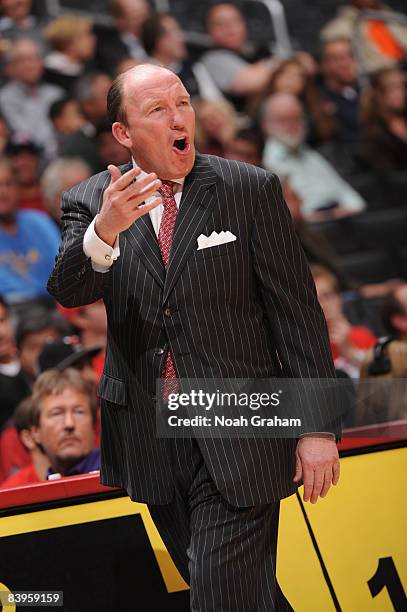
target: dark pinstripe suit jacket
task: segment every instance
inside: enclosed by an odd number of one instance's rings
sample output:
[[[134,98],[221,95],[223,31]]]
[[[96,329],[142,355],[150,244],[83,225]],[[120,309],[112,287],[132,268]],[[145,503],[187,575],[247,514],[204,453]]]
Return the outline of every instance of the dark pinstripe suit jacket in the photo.
[[[185,181],[167,274],[163,267],[155,233],[148,215],[142,217],[120,236],[120,256],[107,274],[96,273],[83,251],[83,235],[101,205],[103,193],[111,176],[103,171],[63,195],[63,241],[48,288],[58,301],[70,308],[104,298],[108,318],[108,345],[103,377],[100,386],[102,434],[101,445],[101,480],[103,484],[124,487],[133,499],[153,503],[167,503],[173,496],[170,446],[174,441],[156,438],[153,394],[163,363],[163,348],[171,347],[179,377],[202,378],[265,378],[282,374],[289,377],[332,377],[334,373],[324,317],[317,301],[313,282],[302,250],[296,237],[277,177],[257,167],[212,156],[197,155],[195,165]],[[288,496],[296,489],[292,481],[295,470],[295,440],[241,440],[199,439],[198,443],[208,468],[220,492],[233,504],[244,506],[267,502]],[[213,231],[230,230],[238,240],[216,247],[197,251],[197,237],[202,233],[207,236]],[[163,314],[168,307],[172,316]]]

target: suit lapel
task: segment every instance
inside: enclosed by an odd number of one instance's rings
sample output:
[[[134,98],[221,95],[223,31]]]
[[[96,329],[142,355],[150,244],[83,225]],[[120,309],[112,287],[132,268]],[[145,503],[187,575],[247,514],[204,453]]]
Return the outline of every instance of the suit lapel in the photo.
[[[214,194],[210,187],[216,183],[217,179],[216,173],[205,156],[197,154],[195,163],[192,170],[185,180],[181,201],[174,232],[173,240],[167,272],[165,272],[157,239],[149,214],[144,215],[135,221],[132,226],[122,233],[143,262],[145,266],[164,290],[163,301],[166,301],[190,255],[197,244],[197,240],[215,202]],[[121,168],[123,174],[131,168],[132,163]]]
[[[167,272],[165,278],[163,301],[165,303],[190,255],[197,244],[197,239],[215,203],[214,190],[209,188],[217,182],[217,176],[206,156],[197,154],[194,166],[190,174],[186,177],[175,228]]]
[[[165,271],[156,236],[149,214],[145,214],[134,222],[131,227],[122,233],[125,238],[131,245],[146,267],[159,284],[164,288],[165,275]],[[132,168],[132,163],[131,163],[121,168],[122,174]]]
[[[164,287],[165,275],[165,271],[156,236],[149,214],[146,214],[141,217],[127,230],[123,233],[125,237],[130,243],[146,267],[160,285],[162,287]]]

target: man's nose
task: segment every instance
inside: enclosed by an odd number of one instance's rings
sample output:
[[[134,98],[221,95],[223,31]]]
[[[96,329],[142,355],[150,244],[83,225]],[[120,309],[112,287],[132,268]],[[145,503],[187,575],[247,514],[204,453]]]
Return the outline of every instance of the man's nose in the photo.
[[[181,109],[177,107],[173,110],[171,117],[171,125],[172,129],[183,129],[185,125],[184,116]]]
[[[64,419],[64,428],[68,430],[74,430],[75,428],[75,420],[72,413],[69,411],[68,410],[65,414]]]

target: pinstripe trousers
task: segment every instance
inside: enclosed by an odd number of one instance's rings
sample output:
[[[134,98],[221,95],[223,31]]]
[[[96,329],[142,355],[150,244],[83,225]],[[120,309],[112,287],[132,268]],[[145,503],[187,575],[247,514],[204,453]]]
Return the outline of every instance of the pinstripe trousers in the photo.
[[[196,441],[192,439],[175,439],[173,449],[173,465],[176,493],[172,502],[165,505],[149,505],[149,510],[164,542],[183,578],[190,586],[190,598],[191,612],[254,612],[293,611],[276,581],[276,557],[279,509],[279,502],[250,507],[236,507],[229,504],[217,490],[207,469]]]

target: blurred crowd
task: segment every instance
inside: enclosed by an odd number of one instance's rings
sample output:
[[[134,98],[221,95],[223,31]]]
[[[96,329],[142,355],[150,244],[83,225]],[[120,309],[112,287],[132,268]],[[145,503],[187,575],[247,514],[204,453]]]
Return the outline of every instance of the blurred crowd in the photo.
[[[318,298],[326,317],[337,374],[355,380],[355,405],[343,421],[349,427],[407,419],[407,389],[395,383],[407,378],[407,18],[377,0],[349,0],[318,33],[318,51],[301,48],[283,56],[272,51],[272,45],[259,45],[250,33],[250,11],[243,2],[207,2],[205,43],[192,43],[173,14],[156,12],[148,0],[110,0],[104,20],[64,11],[54,18],[36,12],[31,0],[0,0],[0,488],[98,470],[100,421],[96,390],[103,368],[107,324],[103,302],[67,311],[53,302],[45,288],[60,242],[62,193],[110,164],[120,165],[129,162],[129,153],[113,138],[106,114],[106,95],[115,76],[140,63],[150,62],[167,67],[179,75],[192,97],[197,119],[196,143],[198,151],[262,166],[280,176],[285,199],[314,276]],[[389,393],[367,384],[371,379],[393,384]],[[375,11],[374,15],[361,20],[365,11]]]

